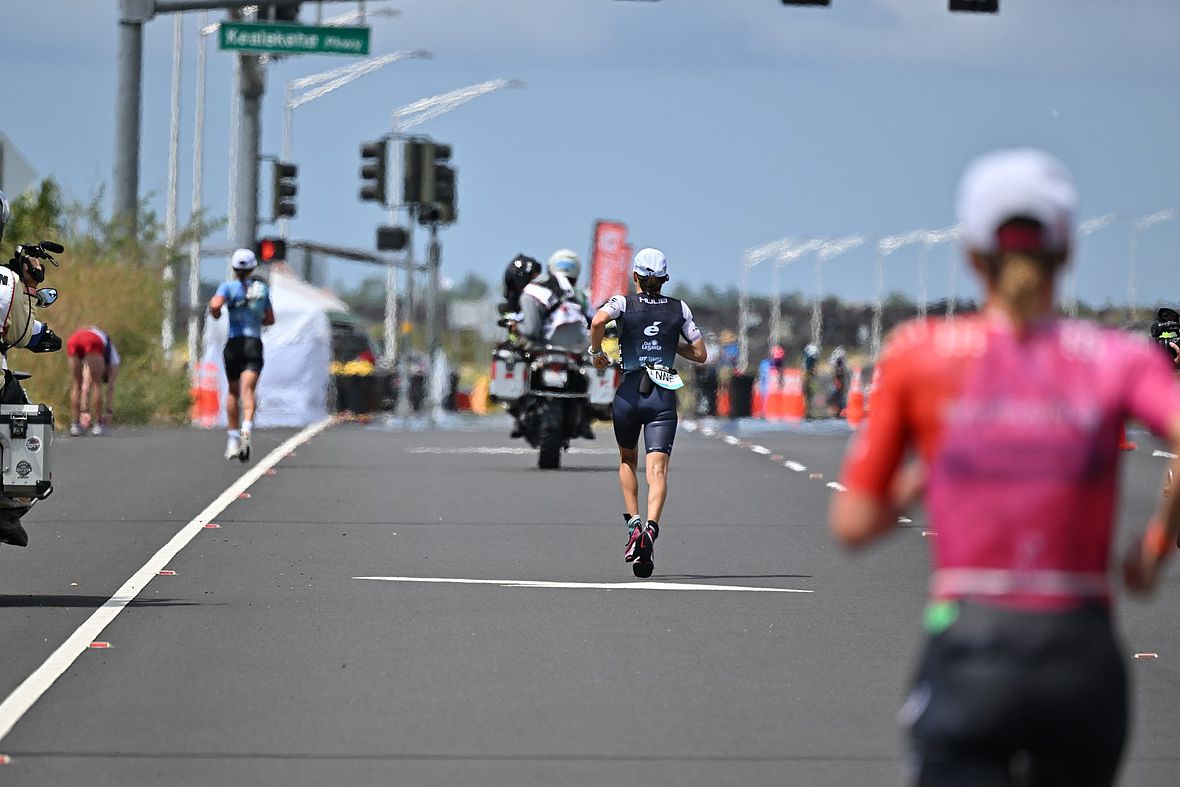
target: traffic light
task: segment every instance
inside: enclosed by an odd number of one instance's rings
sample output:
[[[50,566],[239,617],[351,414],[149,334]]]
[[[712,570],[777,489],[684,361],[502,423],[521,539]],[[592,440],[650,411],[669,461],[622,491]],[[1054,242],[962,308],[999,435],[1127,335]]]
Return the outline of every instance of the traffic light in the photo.
[[[285,239],[279,238],[264,238],[259,240],[255,249],[258,260],[265,263],[286,261],[287,257],[287,243]]]
[[[451,156],[452,150],[450,145],[428,141],[422,144],[422,153],[420,199],[421,204],[428,204],[438,201],[435,194],[436,174],[440,165],[444,166]]]
[[[444,164],[436,164],[434,173],[435,179],[435,205],[439,213],[437,221],[443,224],[453,224],[457,218],[456,199],[457,194],[456,183],[456,171],[451,167]]]
[[[298,21],[299,11],[299,3],[293,3],[289,4],[281,5],[270,4],[261,9],[260,18],[273,22],[294,22]]]
[[[949,11],[954,12],[998,13],[999,0],[949,0]]]
[[[296,216],[296,208],[294,199],[297,193],[297,168],[294,164],[275,160],[273,164],[272,173],[272,217],[275,219]]]
[[[421,200],[423,149],[427,143],[420,139],[407,139],[403,147],[403,203],[408,204],[418,204]]]
[[[451,146],[443,143],[427,142],[422,145],[421,184],[419,197],[422,208],[420,212],[420,222],[424,224],[438,223],[449,224],[454,222],[457,216],[456,203],[456,172],[448,163],[452,154]]]
[[[409,235],[405,228],[398,226],[380,226],[377,231],[377,236],[376,245],[378,250],[385,251],[401,251],[408,245]]]
[[[388,142],[385,138],[374,142],[362,143],[360,149],[362,160],[360,172],[363,181],[359,198],[363,201],[373,201],[383,204],[387,203],[387,193],[386,182],[388,151]]]

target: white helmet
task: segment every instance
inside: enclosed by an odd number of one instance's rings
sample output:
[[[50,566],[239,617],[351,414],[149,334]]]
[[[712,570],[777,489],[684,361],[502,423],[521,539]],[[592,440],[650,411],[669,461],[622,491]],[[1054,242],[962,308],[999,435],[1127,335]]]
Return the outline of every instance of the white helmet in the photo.
[[[580,261],[576,253],[569,249],[560,249],[552,254],[548,261],[548,270],[551,275],[561,274],[572,283],[577,281],[580,273]]]
[[[257,261],[256,256],[253,251],[244,248],[240,248],[233,253],[231,259],[231,267],[235,270],[253,270],[257,265]]]

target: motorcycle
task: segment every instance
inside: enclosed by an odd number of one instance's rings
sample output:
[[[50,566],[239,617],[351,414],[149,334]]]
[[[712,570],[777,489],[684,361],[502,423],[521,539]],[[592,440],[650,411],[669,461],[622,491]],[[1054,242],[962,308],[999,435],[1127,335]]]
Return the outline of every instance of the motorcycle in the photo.
[[[53,491],[52,474],[53,412],[46,404],[31,404],[20,381],[29,379],[31,374],[8,369],[8,345],[0,342],[0,368],[3,372],[3,384],[0,388],[0,542],[23,547],[29,541],[20,520],[37,502],[50,496]],[[1,283],[12,287],[12,298],[26,297],[42,308],[49,306],[59,298],[56,288],[42,288],[30,293],[25,292],[22,282],[6,280],[14,274],[7,269],[0,269],[5,280]],[[33,258],[45,260],[57,266],[53,254],[64,252],[64,247],[51,241],[43,241],[35,245],[16,245],[16,259]],[[44,340],[33,352],[53,352],[61,349],[60,338],[50,345]]]
[[[617,369],[613,366],[601,371],[595,369],[583,354],[552,346],[526,351],[510,341],[498,345],[493,352],[492,376],[489,393],[493,399],[504,403],[516,422],[512,437],[524,437],[531,447],[539,449],[538,468],[559,470],[563,451],[568,450],[571,439],[584,433],[583,418],[592,417],[608,419],[617,381]]]

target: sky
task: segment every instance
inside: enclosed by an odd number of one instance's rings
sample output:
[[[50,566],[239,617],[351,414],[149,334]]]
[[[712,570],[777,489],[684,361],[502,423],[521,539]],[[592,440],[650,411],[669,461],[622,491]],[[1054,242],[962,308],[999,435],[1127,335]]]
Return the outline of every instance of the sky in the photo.
[[[831,8],[784,7],[776,0],[399,0],[380,4],[401,14],[372,20],[372,54],[422,47],[434,59],[397,62],[294,111],[294,160],[299,166],[298,216],[291,223],[291,237],[371,249],[384,211],[359,199],[359,144],[389,131],[392,109],[420,98],[494,78],[522,79],[525,88],[491,93],[415,129],[454,146],[460,221],[441,232],[444,274],[455,281],[470,272],[494,280],[518,251],[542,258],[566,246],[587,256],[596,218],[625,221],[634,247],[655,246],[667,252],[673,282],[726,287],[739,283],[746,249],[780,238],[864,236],[871,242],[825,263],[822,292],[860,301],[874,298],[874,237],[952,225],[955,184],[969,159],[996,146],[1035,145],[1058,155],[1074,173],[1082,198],[1081,218],[1115,212],[1120,220],[1079,242],[1075,263],[1079,297],[1090,303],[1126,303],[1133,219],[1180,204],[1180,45],[1180,2],[1162,0],[1001,0],[1000,15],[950,14],[945,0],[833,0]],[[113,159],[117,0],[42,0],[5,6],[0,38],[5,90],[0,126],[39,173],[57,178],[71,197],[83,199],[110,182]],[[140,189],[162,215],[167,180],[172,19],[162,15],[146,25]],[[232,58],[210,38],[204,201],[210,215],[226,215]],[[1180,220],[1138,233],[1136,298],[1140,306],[1173,298]],[[348,57],[302,56],[270,64],[263,110],[263,152],[279,153],[284,82],[354,61]],[[181,135],[180,220],[189,217],[197,14],[186,14]],[[975,294],[957,248],[945,244],[929,251],[928,297]],[[920,250],[911,246],[886,259],[885,289],[917,296]],[[781,269],[783,290],[813,293],[817,281],[811,257]],[[357,263],[338,263],[329,278],[347,284],[376,271]],[[765,264],[749,274],[754,291],[770,290],[772,270]],[[325,17],[357,7],[350,2],[324,4]],[[202,270],[215,279],[225,262],[213,259]],[[315,19],[314,4],[304,3],[303,19]]]

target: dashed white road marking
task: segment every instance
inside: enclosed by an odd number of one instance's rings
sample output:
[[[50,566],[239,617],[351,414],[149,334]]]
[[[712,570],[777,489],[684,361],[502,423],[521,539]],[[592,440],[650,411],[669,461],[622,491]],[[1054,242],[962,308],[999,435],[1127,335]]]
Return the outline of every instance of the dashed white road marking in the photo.
[[[1152,456],[1155,457],[1160,457],[1170,459],[1177,459],[1177,454],[1161,450],[1154,450]]]
[[[762,455],[769,455],[773,452],[771,450],[763,446],[759,445],[754,445],[749,449],[754,453]]]
[[[838,482],[828,482],[826,486],[838,492],[842,492],[846,491],[846,487]]]
[[[784,462],[784,466],[793,471],[798,472],[803,472],[807,470],[806,466],[796,461],[790,460]]]
[[[567,582],[526,580],[481,579],[457,578],[378,576],[359,576],[352,579],[408,583],[491,585],[508,588],[598,589],[605,590],[702,591],[757,592],[780,593],[813,593],[813,590],[764,587],[679,583],[648,581],[640,582]]]
[[[91,644],[97,642],[98,635],[118,616],[180,551],[209,524],[212,519],[223,511],[268,470],[303,444],[328,427],[335,419],[328,418],[306,428],[280,445],[243,475],[179,531],[112,596],[100,607],[60,646],[0,704],[0,741],[23,716]]]
[[[724,442],[730,445],[737,445],[741,442],[739,438],[733,435],[729,435],[724,438]]]

